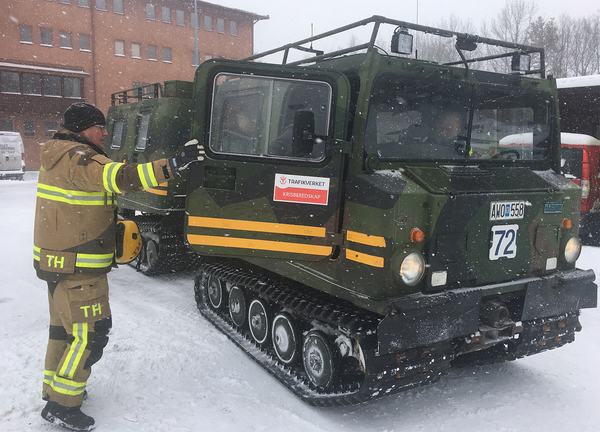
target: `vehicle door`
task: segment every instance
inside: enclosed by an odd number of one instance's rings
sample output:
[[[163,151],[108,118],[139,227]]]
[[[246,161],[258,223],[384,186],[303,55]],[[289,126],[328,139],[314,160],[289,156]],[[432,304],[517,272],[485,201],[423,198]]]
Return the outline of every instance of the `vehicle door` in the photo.
[[[202,64],[195,75],[195,112],[191,135],[204,144],[207,156],[204,163],[191,167],[188,186],[186,239],[195,250],[202,254],[307,260],[315,261],[325,259],[335,253],[340,226],[340,188],[349,147],[345,141],[349,95],[349,84],[345,76],[335,73],[316,69],[216,60]]]

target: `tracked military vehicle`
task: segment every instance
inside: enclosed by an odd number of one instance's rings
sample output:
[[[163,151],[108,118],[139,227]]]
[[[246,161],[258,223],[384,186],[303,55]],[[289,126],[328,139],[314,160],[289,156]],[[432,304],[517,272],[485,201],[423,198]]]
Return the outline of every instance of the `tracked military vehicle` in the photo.
[[[193,108],[192,83],[173,80],[134,88],[113,94],[107,117],[109,137],[105,150],[113,160],[128,163],[142,163],[161,158],[174,156],[177,150],[189,139]],[[133,265],[143,273],[149,275],[186,269],[195,261],[194,256],[183,241],[184,214],[187,172],[183,172],[183,177],[144,191],[127,193],[118,196],[118,208],[121,217],[136,222],[144,240],[141,253]]]
[[[196,69],[190,137],[198,139],[206,148],[206,161],[189,168],[183,231],[186,244],[202,258],[194,286],[200,312],[273,375],[306,401],[319,406],[357,403],[435,381],[452,366],[514,360],[573,342],[581,309],[596,307],[597,293],[594,271],[575,268],[581,245],[578,235],[580,188],[560,175],[560,137],[555,80],[545,77],[542,49],[412,24],[377,16],[263,54],[283,54],[282,64],[247,61],[209,60]],[[458,61],[444,64],[410,58],[412,33],[427,33],[455,43]],[[329,54],[311,48],[324,38],[372,24],[370,42]],[[476,63],[508,59],[516,72],[505,74],[475,70]],[[391,53],[374,46],[385,25],[393,27]],[[504,137],[531,134],[531,145],[509,144]],[[289,54],[297,48],[311,57],[289,63]],[[531,57],[538,68],[532,71],[522,65]],[[476,56],[477,45],[491,47],[483,56]]]

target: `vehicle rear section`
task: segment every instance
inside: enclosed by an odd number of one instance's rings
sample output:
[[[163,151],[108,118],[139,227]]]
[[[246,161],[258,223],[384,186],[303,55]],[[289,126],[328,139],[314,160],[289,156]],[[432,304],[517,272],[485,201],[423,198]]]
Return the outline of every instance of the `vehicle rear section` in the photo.
[[[600,141],[588,135],[568,133],[562,132],[561,137],[562,147],[561,172],[564,176],[580,186],[582,194],[581,205],[580,236],[584,244],[595,245],[600,245]]]
[[[25,168],[24,161],[24,151],[22,139],[19,133],[15,132],[6,132],[0,131],[0,178],[13,179],[23,180]]]

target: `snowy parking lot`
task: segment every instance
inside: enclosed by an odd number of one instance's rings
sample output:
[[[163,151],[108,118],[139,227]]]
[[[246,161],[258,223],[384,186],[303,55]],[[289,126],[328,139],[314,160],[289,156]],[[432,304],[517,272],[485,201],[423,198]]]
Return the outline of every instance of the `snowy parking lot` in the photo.
[[[581,314],[582,329],[574,343],[559,349],[505,364],[452,370],[437,383],[356,406],[331,408],[315,408],[304,403],[242,352],[198,313],[194,301],[192,273],[146,277],[126,265],[109,274],[113,328],[103,359],[95,366],[88,385],[89,397],[82,410],[95,418],[98,432],[143,431],[276,431],[295,432],[318,431],[395,431],[494,432],[523,431],[556,432],[561,431],[594,432],[600,430],[600,334],[600,309],[586,309]],[[28,172],[24,181],[0,181],[1,225],[0,332],[3,344],[0,360],[0,432],[61,430],[41,419],[41,384],[48,323],[46,284],[37,278],[32,266],[33,228],[37,173]],[[600,248],[585,247],[577,266],[600,273]]]

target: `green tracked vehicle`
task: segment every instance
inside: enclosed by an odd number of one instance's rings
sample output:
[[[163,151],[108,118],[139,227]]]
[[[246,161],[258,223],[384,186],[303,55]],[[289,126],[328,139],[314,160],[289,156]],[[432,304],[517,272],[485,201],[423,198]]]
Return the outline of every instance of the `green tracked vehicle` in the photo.
[[[205,62],[195,71],[191,135],[204,145],[207,155],[203,164],[191,165],[185,182],[186,198],[182,229],[186,244],[201,257],[194,290],[200,312],[279,380],[306,401],[316,405],[353,404],[435,381],[452,366],[508,361],[573,342],[581,309],[597,307],[597,290],[594,272],[575,268],[582,244],[578,237],[580,189],[560,174],[560,132],[555,79],[545,77],[543,50],[376,16],[242,61],[215,59]],[[455,44],[458,60],[445,65],[409,57],[411,33],[436,35]],[[321,39],[372,24],[370,42],[329,54],[311,48]],[[476,63],[508,60],[516,71],[505,75],[472,68]],[[385,25],[393,30],[390,54],[374,45]],[[282,53],[283,64],[259,63],[251,60]],[[295,62],[287,62],[294,48],[315,55]],[[489,48],[484,56],[476,56],[477,45]],[[533,57],[534,72],[523,65]],[[168,98],[153,100],[157,108]],[[140,210],[131,198],[129,209]],[[109,131],[117,115],[112,110]]]
[[[164,86],[158,83],[127,90],[113,94],[107,117],[108,138],[105,151],[113,160],[128,163],[142,163],[166,157],[173,157],[181,145],[189,139],[193,108],[192,82],[176,81],[165,81]],[[138,258],[133,264],[143,273],[149,275],[186,269],[196,261],[194,254],[184,245],[183,236],[186,184],[185,172],[184,177],[140,192],[126,193],[117,197],[120,217],[136,222],[143,237],[143,248]]]

